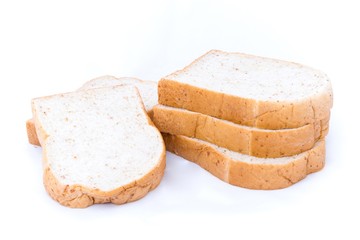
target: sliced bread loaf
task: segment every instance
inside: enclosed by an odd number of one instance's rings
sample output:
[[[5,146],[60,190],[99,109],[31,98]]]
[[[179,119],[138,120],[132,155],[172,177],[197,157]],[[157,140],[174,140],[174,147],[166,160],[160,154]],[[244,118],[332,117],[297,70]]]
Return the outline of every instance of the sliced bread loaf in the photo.
[[[195,163],[220,179],[231,184],[242,187],[252,189],[261,189],[265,190],[285,188],[299,181],[304,178],[309,174],[318,171],[323,168],[325,161],[325,140],[319,140],[312,149],[300,154],[289,157],[275,158],[261,158],[253,157],[228,150],[198,139],[167,134],[163,134],[167,150],[172,152],[186,159]]]
[[[79,91],[97,88],[103,87],[122,86],[134,86],[138,88],[147,112],[150,118],[152,118],[153,112],[153,108],[158,102],[157,86],[157,82],[149,81],[145,81],[134,78],[125,77],[117,78],[113,76],[105,75],[107,76],[102,76],[91,80],[87,82],[80,88],[77,90]],[[26,123],[27,134],[29,143],[35,145],[40,145],[37,136],[35,129],[33,120],[29,119]]]
[[[162,132],[174,135],[181,135],[200,139],[228,149],[237,152],[253,156],[267,158],[274,158],[295,155],[311,149],[319,139],[324,138],[327,133],[329,117],[323,120],[297,128],[277,130],[269,130],[241,125],[225,120],[220,119],[203,114],[182,109],[160,105],[155,105],[154,110],[153,121],[157,128]]]
[[[212,50],[199,58],[183,69],[160,79],[158,86],[160,104],[190,110],[244,125],[267,129],[297,128],[327,118],[332,104],[332,88],[328,77],[320,71],[295,63],[260,57],[239,53],[229,53],[216,50]]]
[[[47,191],[51,197],[63,205],[71,207],[86,207],[96,203],[102,203],[111,202],[117,204],[121,204],[139,199],[158,185],[163,175],[165,166],[165,147],[160,133],[152,123],[145,110],[139,94],[135,87],[128,87],[118,86],[68,93],[33,99],[32,103],[33,117],[37,134],[43,150],[44,184]]]

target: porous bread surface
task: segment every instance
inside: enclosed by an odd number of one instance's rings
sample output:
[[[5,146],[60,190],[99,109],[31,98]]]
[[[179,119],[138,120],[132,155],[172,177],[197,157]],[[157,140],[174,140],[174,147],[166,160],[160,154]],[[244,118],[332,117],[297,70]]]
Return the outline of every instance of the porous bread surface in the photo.
[[[259,157],[279,157],[295,155],[308,150],[312,148],[319,139],[323,139],[327,133],[329,117],[323,120],[297,128],[277,130],[268,130],[236,124],[229,121],[220,119],[192,111],[161,105],[156,105],[154,108],[153,122],[161,132],[168,133],[174,135],[181,135],[200,139],[228,149],[236,152]]]
[[[154,106],[158,103],[157,82],[151,81],[146,81],[135,78],[129,77],[122,77],[118,78],[110,75],[105,75],[107,76],[102,76],[91,80],[85,83],[79,90],[84,90],[103,87],[110,87],[119,85],[123,86],[128,85],[137,87],[139,91],[144,104],[145,108],[148,112],[152,110],[153,106]]]
[[[190,110],[244,125],[268,129],[280,129],[300,127],[326,118],[330,111],[333,102],[331,84],[327,76],[319,71],[294,63],[237,53],[228,53],[216,50],[212,50],[199,58],[185,68],[167,76],[161,79],[158,84],[159,104]]]
[[[241,53],[230,53],[214,50],[209,52],[182,70],[175,72],[165,78],[170,80],[173,79],[177,81],[214,91],[250,99],[254,99],[264,101],[296,101],[316,95],[323,92],[331,91],[331,85],[327,76],[323,73],[317,70],[295,63],[245,54]]]
[[[145,81],[134,78],[126,77],[117,78],[113,76],[107,75],[106,76],[102,76],[91,80],[87,82],[81,87],[77,90],[80,91],[87,90],[96,88],[118,86],[136,86],[138,89],[148,114],[151,119],[153,115],[153,108],[158,102],[157,86],[157,82],[149,81]],[[28,138],[29,143],[35,145],[40,145],[37,136],[33,120],[29,118],[26,123],[27,132]]]
[[[313,148],[303,153],[289,157],[275,158],[259,158],[246,155],[235,152],[198,139],[177,135],[172,135],[163,133],[163,135],[167,150],[172,152],[186,159],[195,163],[220,179],[231,184],[242,187],[252,189],[261,189],[265,190],[285,188],[301,180],[311,173],[321,170],[325,163],[325,141],[321,140],[315,144]]]
[[[78,90],[85,90],[89,89],[105,87],[109,87],[117,85],[120,83],[121,84],[132,84],[136,82],[141,82],[141,80],[139,79],[134,78],[130,77],[124,77],[118,78],[114,76],[108,75],[103,75],[105,76],[100,76],[90,80],[84,83]]]
[[[114,191],[119,193],[123,192],[122,187],[142,180],[146,176],[152,176],[151,172],[155,171],[162,176],[165,158],[163,141],[159,132],[152,124],[145,111],[137,90],[133,87],[112,87],[69,93],[34,99],[32,103],[35,123],[40,142],[43,147],[44,172],[50,171],[54,178],[47,178],[61,186],[79,186],[85,189],[90,189],[90,193],[85,194],[94,198],[95,203],[97,197],[104,198],[108,192],[115,200]],[[53,197],[61,203],[64,197],[60,195]],[[97,196],[97,191],[102,196]],[[154,182],[153,186],[159,184]],[[52,189],[51,185],[47,190]],[[45,182],[46,186],[50,184]],[[81,205],[76,207],[85,207]]]

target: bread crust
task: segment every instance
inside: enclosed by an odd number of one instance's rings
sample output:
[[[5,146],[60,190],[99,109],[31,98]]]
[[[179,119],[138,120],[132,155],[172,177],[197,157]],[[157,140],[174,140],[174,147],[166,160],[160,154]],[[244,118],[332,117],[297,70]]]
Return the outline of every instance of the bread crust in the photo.
[[[201,113],[243,125],[256,127],[266,129],[278,129],[297,128],[308,124],[312,124],[317,121],[326,118],[332,106],[333,100],[331,86],[323,92],[308,98],[295,101],[265,101],[254,99],[243,98],[240,96],[234,96],[201,88],[177,81],[176,76],[197,62],[203,57],[201,56],[188,66],[181,70],[167,76],[161,79],[158,84],[159,103],[164,105],[179,108],[183,108],[192,111]],[[209,52],[217,52],[222,53],[221,51],[213,50]]]
[[[312,148],[319,139],[323,139],[326,135],[329,123],[329,116],[325,119],[298,128],[278,130],[267,130],[256,128],[252,128],[230,122],[199,113],[186,110],[166,107],[158,105],[153,108],[154,113],[153,122],[161,132],[168,133],[174,135],[181,135],[200,139],[228,149],[237,152],[253,156],[265,158],[273,158],[296,155]]]
[[[37,135],[33,119],[31,118],[26,121],[26,127],[28,139],[28,141],[30,144],[40,146],[40,144]]]
[[[289,162],[285,164],[253,164],[235,160],[225,155],[210,145],[188,137],[163,134],[167,150],[188,160],[195,163],[209,172],[221,180],[236,186],[252,189],[265,190],[281,189],[290,186],[303,179],[309,174],[320,170],[324,167],[325,161],[325,140],[320,140],[316,146],[307,152],[302,154],[298,159]]]
[[[201,113],[243,125],[267,129],[278,129],[297,128],[308,124],[312,124],[318,120],[326,118],[332,105],[332,97],[331,93],[325,93],[319,96],[301,101],[293,102],[272,102],[258,101],[250,99],[246,99],[234,96],[211,91],[171,80],[171,79],[164,78],[159,81],[158,87],[159,97],[159,103],[163,105],[179,108],[183,108],[192,111]]]

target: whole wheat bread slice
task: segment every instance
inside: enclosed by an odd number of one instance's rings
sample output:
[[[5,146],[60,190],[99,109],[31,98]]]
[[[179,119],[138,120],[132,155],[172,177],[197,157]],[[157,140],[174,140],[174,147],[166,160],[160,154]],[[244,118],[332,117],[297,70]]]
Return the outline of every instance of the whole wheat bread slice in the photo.
[[[106,76],[102,76],[88,81],[81,87],[77,90],[79,91],[97,88],[103,87],[122,86],[134,86],[138,88],[147,112],[151,119],[153,115],[153,108],[158,102],[157,86],[157,82],[149,81],[145,81],[135,78],[125,77],[117,78],[113,76],[107,75]],[[26,125],[28,140],[30,144],[37,145],[39,146],[40,144],[38,140],[34,125],[34,120],[30,119],[26,121]]]
[[[37,134],[43,150],[44,184],[47,191],[51,197],[63,205],[71,207],[86,207],[96,203],[104,203],[109,202],[120,204],[136,200],[142,197],[159,184],[164,172],[165,164],[165,147],[160,133],[147,115],[139,93],[135,87],[118,86],[68,93],[33,99],[32,103],[33,117]]]
[[[195,163],[223,181],[227,182],[233,185],[251,189],[260,189],[264,190],[279,189],[287,187],[301,180],[311,173],[321,170],[325,163],[325,140],[321,140],[315,144],[313,148],[303,153],[289,157],[277,158],[261,158],[253,157],[228,150],[198,139],[167,134],[163,134],[167,150]]]
[[[239,53],[229,53],[216,50],[212,50],[199,58],[186,67],[161,79],[158,84],[159,98],[159,104],[190,110],[244,125],[267,129],[280,129],[301,127],[326,118],[329,114],[332,104],[332,88],[328,77],[320,71],[295,63],[260,57]]]
[[[323,139],[327,134],[329,122],[329,117],[323,120],[297,128],[277,130],[268,130],[236,124],[229,121],[220,119],[199,113],[177,108],[160,105],[155,105],[154,110],[153,121],[156,126],[161,132],[176,135],[181,135],[200,139],[228,149],[240,153],[263,158],[274,158],[295,155],[311,149],[319,139]]]

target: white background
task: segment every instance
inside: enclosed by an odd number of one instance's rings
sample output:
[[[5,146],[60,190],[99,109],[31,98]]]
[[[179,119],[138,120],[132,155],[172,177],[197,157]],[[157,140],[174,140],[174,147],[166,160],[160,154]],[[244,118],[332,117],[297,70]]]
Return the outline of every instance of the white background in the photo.
[[[1,109],[0,222],[0,239],[30,238],[45,239],[133,238],[180,239],[187,237],[209,238],[270,239],[325,239],[331,237],[346,239],[359,239],[360,212],[359,181],[360,164],[359,143],[359,98],[360,63],[359,8],[355,1],[174,1],[19,1],[0,1],[0,105]],[[74,90],[88,80],[101,75],[132,76],[148,80],[158,80],[163,76],[183,67],[210,49],[242,52],[298,62],[320,69],[328,74],[332,81],[334,93],[334,105],[331,118],[330,132],[327,138],[327,165],[323,170],[286,189],[273,191],[254,191],[231,186],[217,179],[199,167],[171,154],[167,155],[167,168],[162,182],[158,188],[139,201],[119,206],[110,204],[93,206],[86,209],[72,209],[61,206],[47,195],[42,185],[41,149],[28,145],[25,128],[25,120],[31,116],[30,99],[35,97]]]

